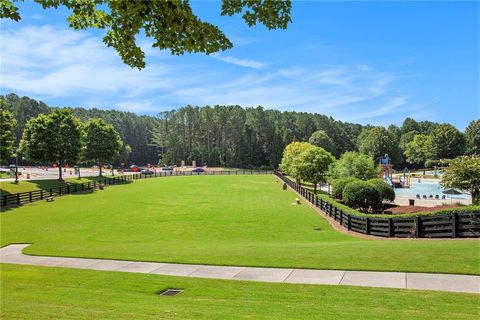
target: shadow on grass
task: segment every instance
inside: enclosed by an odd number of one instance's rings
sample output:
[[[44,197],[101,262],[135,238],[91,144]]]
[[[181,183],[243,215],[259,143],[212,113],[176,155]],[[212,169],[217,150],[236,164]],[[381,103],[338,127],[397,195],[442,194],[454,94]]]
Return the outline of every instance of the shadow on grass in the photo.
[[[88,182],[97,182],[97,188],[93,190],[93,185],[91,189],[89,189],[75,192],[67,193],[60,196],[80,196],[88,195],[100,190],[98,190],[98,184],[99,184],[105,181],[105,177],[87,177],[80,180],[68,180],[64,181],[52,180],[46,180],[28,181],[32,188],[27,191],[21,191],[24,192],[34,191],[42,189],[45,190],[54,189],[60,187]],[[24,205],[30,204],[31,202],[24,202],[18,205],[16,204],[10,204],[5,207],[2,206],[0,211],[3,213],[14,209]],[[115,186],[129,184],[133,182],[128,180],[126,181],[122,181],[114,184],[110,184],[106,185],[106,188],[114,187]],[[3,188],[0,192],[2,196],[4,195],[15,194],[15,193],[4,192]],[[45,200],[37,199],[32,202],[43,201],[47,201]],[[48,192],[44,194],[44,198],[48,197]],[[60,195],[53,195],[53,198],[59,197]]]
[[[2,206],[0,211],[3,213],[16,209],[23,206],[28,205],[32,203],[41,201],[46,201],[45,197],[46,198],[50,196],[46,195],[45,196],[43,200],[39,199],[31,202],[24,202],[20,204],[11,204],[5,207]],[[53,196],[53,200],[54,202],[57,197],[70,196],[82,196],[89,195],[95,192],[97,190],[91,189],[87,189],[89,190],[80,191],[73,193],[62,195],[63,196],[55,195]]]

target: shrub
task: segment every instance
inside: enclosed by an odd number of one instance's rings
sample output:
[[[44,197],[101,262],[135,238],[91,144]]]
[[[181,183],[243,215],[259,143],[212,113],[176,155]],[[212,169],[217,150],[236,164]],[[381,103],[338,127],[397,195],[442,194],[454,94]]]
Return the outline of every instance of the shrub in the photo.
[[[351,182],[355,181],[359,181],[360,180],[354,177],[343,177],[345,178],[340,178],[332,181],[332,192],[331,196],[334,198],[338,199],[342,199],[343,195],[343,191],[346,185]]]
[[[382,202],[379,191],[371,183],[364,181],[353,181],[346,185],[343,191],[342,197],[346,205],[350,207],[358,209],[363,212],[372,212],[376,209],[380,207]]]
[[[379,191],[381,200],[384,201],[389,201],[391,202],[395,200],[395,191],[385,180],[377,178],[375,179],[371,179],[366,182],[370,183]]]

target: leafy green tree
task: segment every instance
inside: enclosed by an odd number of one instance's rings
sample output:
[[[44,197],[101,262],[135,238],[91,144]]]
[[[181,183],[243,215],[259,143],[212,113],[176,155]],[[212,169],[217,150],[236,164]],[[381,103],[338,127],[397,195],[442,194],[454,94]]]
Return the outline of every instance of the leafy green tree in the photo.
[[[2,98],[0,101],[0,162],[7,163],[8,159],[14,156],[15,152],[14,144],[15,138],[13,131],[16,125],[16,121],[12,113],[4,109],[4,102]]]
[[[403,122],[401,129],[403,135],[404,134],[414,131],[415,132],[420,132],[420,126],[418,122],[413,119],[409,117],[407,117]]]
[[[399,146],[402,152],[405,153],[406,148],[407,144],[413,140],[414,136],[419,134],[419,132],[415,131],[410,131],[401,135]]]
[[[15,94],[11,93],[2,98],[4,101],[4,105],[5,109],[11,112],[14,116],[17,122],[17,124],[14,130],[15,140],[14,144],[18,146],[25,126],[26,122],[32,118],[36,117],[41,114],[50,112],[50,109],[43,102],[34,100],[27,97],[20,97]]]
[[[335,148],[334,147],[333,142],[326,132],[322,130],[318,130],[313,133],[310,137],[308,141],[309,143],[318,147],[320,147],[333,154],[335,152]]]
[[[91,28],[107,30],[103,40],[106,45],[115,49],[125,63],[132,67],[141,69],[145,67],[145,54],[136,43],[136,36],[143,31],[146,36],[154,39],[153,47],[161,50],[170,49],[171,53],[178,55],[187,52],[202,52],[208,54],[228,49],[234,46],[219,28],[207,22],[202,22],[193,12],[187,0],[114,1],[102,0],[84,0],[80,1],[62,0],[34,0],[45,8],[56,8],[63,6],[72,12],[68,19],[71,28],[78,30]],[[263,24],[269,29],[286,29],[290,20],[291,0],[279,1],[223,0],[221,14],[230,16],[243,13],[243,18],[248,26],[252,27],[259,22]],[[0,18],[7,18],[17,21],[21,19],[18,8],[14,6],[12,0],[1,0],[0,5]]]
[[[82,149],[82,134],[81,123],[77,118],[73,116],[71,111],[66,109],[58,109],[49,114],[44,114],[32,119],[27,122],[20,145],[20,150],[27,159],[37,162],[51,162],[57,164],[59,171],[59,180],[62,180],[62,168],[67,164],[73,165],[79,160]]]
[[[118,132],[114,129],[112,125],[106,123],[100,119],[91,119],[86,124],[84,129],[85,131],[85,151],[84,158],[88,161],[95,161],[99,166],[100,170],[99,175],[102,176],[102,167],[104,163],[113,161],[119,154],[122,148],[123,143]]]
[[[118,164],[123,164],[121,163],[128,164],[129,164],[130,156],[132,152],[132,147],[131,149],[130,145],[124,143],[120,151],[119,155],[117,159]]]
[[[370,156],[357,152],[350,151],[343,154],[340,159],[335,162],[330,168],[328,173],[329,179],[333,180],[338,179],[344,177],[353,177],[362,180],[367,180],[378,176],[378,169],[376,168],[374,160]]]
[[[304,142],[293,142],[286,146],[283,152],[283,156],[280,165],[280,169],[287,174],[295,178],[299,177],[298,173],[296,172],[298,168],[297,165],[298,161],[297,160],[300,154],[312,146],[311,144]]]
[[[368,155],[375,159],[382,157],[387,153],[394,163],[398,163],[401,162],[401,153],[399,147],[399,142],[395,134],[388,130],[383,127],[364,128],[358,138],[358,149],[360,152]]]
[[[429,135],[437,128],[442,125],[437,123],[429,121],[420,121],[422,122],[418,122],[419,128],[419,133]]]
[[[393,124],[388,126],[387,130],[394,138],[397,142],[399,142],[401,138],[402,133],[401,128]]]
[[[366,181],[355,181],[347,184],[344,189],[342,197],[345,204],[350,207],[354,208],[366,213],[373,212],[380,207],[382,202],[379,191],[370,183]]]
[[[423,134],[418,134],[413,137],[413,140],[407,143],[404,153],[407,162],[413,165],[420,165],[420,166],[424,165],[427,160],[435,156],[434,153],[434,146],[432,142],[431,137]]]
[[[311,145],[301,152],[293,161],[295,178],[298,180],[303,180],[311,182],[314,184],[314,193],[318,192],[317,191],[317,184],[320,182],[326,182],[326,173],[329,167],[335,160],[333,156],[323,148]]]
[[[480,202],[480,156],[461,156],[449,161],[442,178],[441,185],[447,188],[459,188],[457,189],[468,191],[472,198],[472,203],[476,203]]]
[[[460,155],[463,155],[465,150],[465,139],[462,133],[456,128],[449,124],[441,124],[434,129],[430,135],[431,142],[433,146],[434,156],[435,159],[452,159]]]
[[[476,119],[478,120],[471,121],[467,127],[465,133],[465,135],[467,150],[466,149],[467,154],[476,155],[480,155],[480,119]]]

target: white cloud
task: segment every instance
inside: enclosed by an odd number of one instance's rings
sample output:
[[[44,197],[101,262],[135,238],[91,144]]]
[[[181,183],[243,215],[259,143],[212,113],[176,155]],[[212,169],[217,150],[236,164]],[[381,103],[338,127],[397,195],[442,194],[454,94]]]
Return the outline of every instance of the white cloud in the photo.
[[[215,54],[214,58],[243,68],[220,66],[209,57],[201,54],[170,57],[169,53],[151,47],[151,43],[142,38],[139,43],[146,53],[147,67],[141,71],[125,66],[114,50],[105,46],[100,37],[81,31],[75,31],[55,26],[45,26],[5,27],[1,32],[0,50],[1,56],[1,91],[25,94],[38,99],[70,101],[67,105],[91,107],[115,107],[122,110],[146,113],[155,113],[165,109],[190,104],[194,105],[237,104],[244,106],[262,105],[267,108],[325,113],[343,120],[367,122],[371,120],[382,121],[404,110],[417,110],[410,106],[406,95],[392,89],[396,76],[363,64],[345,65],[316,65],[308,66],[283,64],[279,67],[258,61]]]
[[[243,67],[251,68],[256,69],[260,69],[264,68],[267,64],[260,62],[256,61],[247,59],[241,59],[230,56],[224,56],[217,54],[212,54],[211,56],[216,59],[227,63]]]
[[[165,65],[155,64],[142,71],[135,70],[123,64],[115,51],[105,47],[101,40],[90,36],[85,32],[67,30],[49,26],[25,27],[14,30],[2,31],[2,39],[0,43],[2,83],[2,88],[17,92],[29,92],[30,94],[51,97],[66,96],[76,94],[114,94],[119,93],[140,94],[149,90],[171,88],[169,81],[161,81],[168,76],[169,67]]]

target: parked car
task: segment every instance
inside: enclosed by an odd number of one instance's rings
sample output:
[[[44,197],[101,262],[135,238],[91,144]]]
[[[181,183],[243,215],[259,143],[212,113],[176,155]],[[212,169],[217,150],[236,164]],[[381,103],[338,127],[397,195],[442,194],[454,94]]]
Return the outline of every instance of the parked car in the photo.
[[[171,166],[165,166],[160,169],[163,171],[172,171],[173,169],[173,167]]]
[[[197,173],[202,173],[206,171],[202,168],[194,168],[192,171],[192,172]]]
[[[150,169],[146,168],[147,169],[142,169],[141,172],[141,174],[154,174],[154,171]]]

